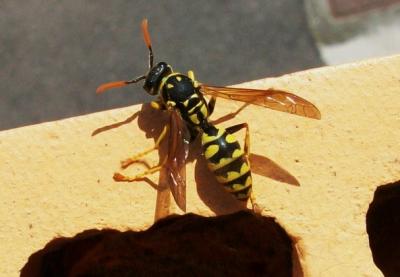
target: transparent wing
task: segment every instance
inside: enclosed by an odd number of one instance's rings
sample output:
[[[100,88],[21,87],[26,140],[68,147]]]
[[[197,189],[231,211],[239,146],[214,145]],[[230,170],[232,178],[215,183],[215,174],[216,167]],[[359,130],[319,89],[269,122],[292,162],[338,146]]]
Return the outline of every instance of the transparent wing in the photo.
[[[272,89],[260,90],[256,89],[238,88],[225,87],[211,86],[202,84],[200,87],[200,91],[205,94],[218,97],[244,102],[261,106],[284,112],[295,114],[301,116],[317,119],[321,118],[320,112],[316,106],[304,99],[291,93],[279,90]]]
[[[188,156],[189,149],[190,137],[186,125],[177,111],[171,111],[170,118],[170,127],[168,145],[168,155],[166,165],[165,164],[166,170],[167,180],[174,198],[178,206],[184,211],[186,210],[186,160]]]

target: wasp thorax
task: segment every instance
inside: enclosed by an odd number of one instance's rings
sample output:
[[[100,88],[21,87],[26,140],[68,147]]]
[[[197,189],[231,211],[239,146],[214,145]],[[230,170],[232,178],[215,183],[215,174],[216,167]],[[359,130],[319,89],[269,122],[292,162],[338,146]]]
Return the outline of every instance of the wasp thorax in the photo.
[[[148,93],[152,95],[156,95],[158,91],[158,88],[161,82],[162,78],[172,73],[172,68],[167,63],[163,62],[159,62],[158,64],[151,68],[148,74],[147,74],[145,82],[143,87]]]

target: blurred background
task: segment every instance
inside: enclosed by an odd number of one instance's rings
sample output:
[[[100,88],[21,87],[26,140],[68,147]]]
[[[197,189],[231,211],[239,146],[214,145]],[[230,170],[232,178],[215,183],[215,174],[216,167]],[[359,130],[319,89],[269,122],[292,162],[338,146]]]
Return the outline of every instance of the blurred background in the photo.
[[[95,96],[95,89],[101,83],[135,77],[147,71],[147,50],[142,39],[140,23],[144,16],[148,18],[156,61],[167,61],[177,71],[185,73],[190,69],[194,69],[197,79],[202,82],[217,85],[229,85],[331,64],[337,64],[362,59],[400,53],[400,0],[243,0],[227,1],[217,0],[201,1],[189,0],[183,1],[173,0],[165,1],[147,0],[139,1],[117,0],[75,0],[63,1],[29,0],[22,1],[3,0],[0,4],[0,131],[7,129],[151,101],[139,84]]]

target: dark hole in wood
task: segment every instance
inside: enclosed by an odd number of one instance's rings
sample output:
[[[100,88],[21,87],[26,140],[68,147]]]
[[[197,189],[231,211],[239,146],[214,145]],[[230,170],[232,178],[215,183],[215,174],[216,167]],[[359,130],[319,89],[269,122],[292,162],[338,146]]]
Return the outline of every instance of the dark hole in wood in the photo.
[[[48,243],[43,249],[31,255],[21,272],[21,277],[50,276],[204,276],[292,276],[292,241],[283,228],[275,222],[274,218],[257,215],[247,211],[242,211],[234,214],[212,217],[204,217],[192,214],[188,214],[181,216],[171,216],[157,222],[147,230],[139,232],[131,231],[122,232],[108,229],[102,230],[87,230],[71,238],[57,238]]]
[[[385,185],[379,186],[375,192],[373,200],[369,207],[366,220],[367,230],[369,237],[370,249],[371,247],[374,262],[386,277],[390,276],[400,276],[400,181],[399,181]]]

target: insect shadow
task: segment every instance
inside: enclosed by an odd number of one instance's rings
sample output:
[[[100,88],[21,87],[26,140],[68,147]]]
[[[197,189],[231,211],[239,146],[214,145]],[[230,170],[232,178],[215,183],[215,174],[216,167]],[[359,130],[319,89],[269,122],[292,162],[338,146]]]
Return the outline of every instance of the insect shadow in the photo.
[[[202,153],[200,135],[190,145],[187,163],[196,161],[195,170],[195,179],[198,195],[207,206],[217,215],[232,213],[246,208],[246,203],[237,200],[230,194],[226,192],[221,184],[218,183],[214,175],[207,167],[206,161]],[[131,116],[120,122],[98,128],[92,132],[92,136],[98,135],[103,132],[131,123],[137,119],[137,123],[140,129],[144,131],[146,138],[153,138],[155,142],[160,135],[165,125],[168,124],[169,118],[168,113],[153,109],[149,104],[143,104],[141,110],[135,113]],[[286,170],[273,161],[263,156],[256,154],[250,154],[249,158],[251,166],[252,173],[264,176],[277,181],[292,185],[299,186],[300,184],[297,179]],[[169,215],[170,197],[169,184],[165,183],[166,171],[162,169],[159,176],[158,185],[148,178],[141,179],[157,190],[157,201],[155,211],[155,221]],[[158,150],[159,161],[164,161],[168,152],[168,139],[164,139]],[[235,117],[246,105],[235,112],[212,121],[216,123],[221,123]],[[143,157],[143,160],[136,161],[149,169],[150,166],[145,162],[147,157]],[[122,160],[141,151],[139,149],[134,153],[127,153],[127,157],[121,157]],[[118,165],[116,165],[116,170],[118,169]]]

